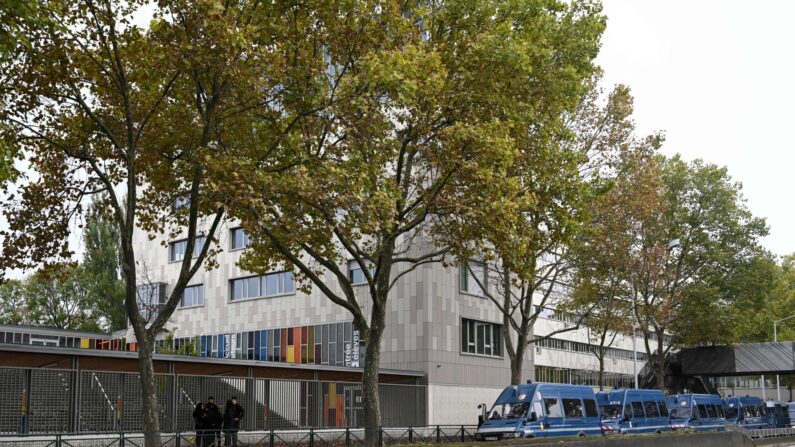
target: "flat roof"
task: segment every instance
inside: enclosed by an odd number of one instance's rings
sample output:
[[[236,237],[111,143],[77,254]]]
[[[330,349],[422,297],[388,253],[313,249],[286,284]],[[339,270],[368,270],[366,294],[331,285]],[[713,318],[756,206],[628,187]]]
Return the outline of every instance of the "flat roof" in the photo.
[[[108,338],[113,337],[113,333],[85,331],[69,329],[63,329],[54,327],[30,325],[22,324],[18,325],[8,324],[0,324],[0,332],[15,332],[33,334],[70,336],[81,335],[91,338]]]
[[[362,372],[363,368],[309,364],[301,364],[282,362],[274,362],[254,360],[204,357],[164,354],[153,354],[153,360],[158,361],[244,366],[302,370],[314,370],[344,372]],[[20,344],[12,344],[0,343],[0,351],[81,356],[99,357],[125,359],[138,359],[138,352],[133,352],[78,348],[55,347]],[[391,375],[411,377],[424,377],[425,373],[421,371],[390,369],[379,369],[379,373]]]

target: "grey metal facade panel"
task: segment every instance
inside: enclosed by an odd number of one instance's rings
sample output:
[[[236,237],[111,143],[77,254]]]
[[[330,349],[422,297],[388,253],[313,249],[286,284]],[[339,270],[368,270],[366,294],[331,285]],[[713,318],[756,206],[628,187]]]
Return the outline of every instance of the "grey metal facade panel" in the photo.
[[[386,326],[381,345],[381,367],[387,369],[410,369],[424,372],[427,383],[502,386],[510,380],[510,362],[508,358],[467,356],[461,354],[461,318],[502,324],[502,315],[490,300],[462,293],[459,289],[459,271],[457,265],[426,264],[408,272],[397,281],[387,302]],[[191,284],[203,283],[205,288],[205,306],[177,310],[166,328],[174,330],[175,337],[185,337],[349,321],[353,318],[345,309],[332,303],[314,286],[308,294],[297,291],[294,295],[238,301],[229,301],[229,279],[248,275],[237,264],[243,251],[225,251],[218,255],[219,268],[211,270],[201,268]],[[135,237],[137,256],[152,280],[161,280],[173,285],[180,265],[167,262],[167,251],[159,243],[168,241],[159,237],[151,242],[141,231]],[[358,285],[355,290],[365,315],[369,317],[371,306],[368,287]],[[431,249],[431,244],[421,237],[414,239],[409,255],[419,255]],[[525,378],[533,377],[532,350],[528,350],[525,365]],[[220,247],[227,250],[229,233],[226,228],[220,235]],[[334,279],[329,284],[332,290],[341,291]]]

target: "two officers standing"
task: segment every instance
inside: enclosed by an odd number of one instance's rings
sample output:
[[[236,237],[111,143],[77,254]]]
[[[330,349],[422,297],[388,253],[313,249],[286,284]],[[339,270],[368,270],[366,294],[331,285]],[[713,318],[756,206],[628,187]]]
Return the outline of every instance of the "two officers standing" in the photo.
[[[206,403],[198,403],[195,408],[193,415],[196,432],[196,447],[217,447],[221,445],[221,432],[223,429],[224,439],[224,445],[227,447],[237,447],[238,443],[237,438],[237,433],[240,427],[240,422],[244,415],[244,410],[235,396],[226,402],[223,414],[215,403],[213,397],[209,397]]]

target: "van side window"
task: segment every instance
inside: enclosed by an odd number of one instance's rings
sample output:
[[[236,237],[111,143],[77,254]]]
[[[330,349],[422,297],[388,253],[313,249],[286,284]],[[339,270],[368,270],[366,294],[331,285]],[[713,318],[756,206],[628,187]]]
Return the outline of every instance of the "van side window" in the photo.
[[[716,418],[718,417],[716,405],[707,405],[707,410],[709,418]]]
[[[585,413],[586,417],[598,417],[598,413],[597,408],[596,401],[592,399],[586,399],[584,400],[585,408]]]
[[[660,416],[667,417],[669,414],[666,404],[662,401],[659,401],[658,404]]]
[[[697,404],[698,413],[698,417],[703,418],[707,418],[708,416],[707,410],[705,405],[703,404],[699,404],[698,406]]]
[[[634,417],[639,418],[643,418],[645,417],[642,403],[640,402],[632,402],[633,413]]]
[[[559,418],[563,416],[562,410],[558,398],[545,398],[544,400],[545,408],[546,417]]]
[[[628,417],[632,417],[632,413],[633,414],[631,405],[628,402],[626,405],[625,403],[624,414],[630,416]]]
[[[657,404],[655,402],[651,402],[647,401],[648,402],[644,402],[645,410],[647,417],[652,418],[654,418],[659,417],[659,413],[657,408]]]
[[[717,407],[718,413],[718,417],[721,418],[725,418],[725,416],[724,409],[722,405],[718,405]]]
[[[565,412],[566,418],[583,418],[583,405],[581,399],[567,399],[563,398],[563,405]]]

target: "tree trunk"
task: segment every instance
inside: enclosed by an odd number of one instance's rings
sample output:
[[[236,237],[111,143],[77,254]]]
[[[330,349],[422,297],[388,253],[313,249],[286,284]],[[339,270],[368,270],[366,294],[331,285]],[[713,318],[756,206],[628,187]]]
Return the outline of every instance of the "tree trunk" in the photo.
[[[656,364],[655,370],[656,382],[656,387],[664,392],[665,392],[665,372],[666,360],[664,355],[665,349],[663,344],[664,340],[664,331],[656,331],[657,339],[657,352],[658,360]]]
[[[374,303],[371,321],[367,336],[362,385],[363,393],[363,407],[365,427],[365,447],[376,447],[379,443],[379,431],[381,423],[380,410],[379,387],[380,343],[384,332],[385,309]]]
[[[515,355],[511,359],[511,385],[521,385],[522,381],[523,355],[522,350],[519,350],[517,345],[517,350]]]
[[[153,358],[154,346],[153,339],[146,335],[140,336],[136,334],[138,345],[139,367],[142,397],[143,401],[143,419],[144,439],[146,447],[160,447],[161,443],[158,411],[157,394],[157,389],[153,364]]]
[[[602,355],[598,357],[599,362],[598,379],[598,384],[600,391],[604,391],[604,368],[605,370],[604,361],[604,354],[602,354]]]

